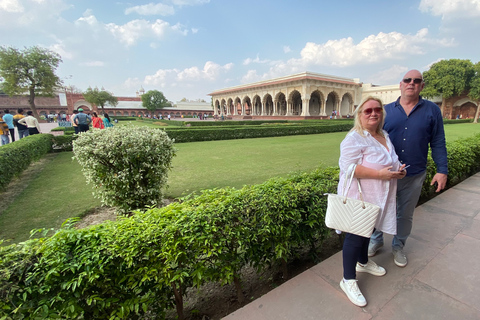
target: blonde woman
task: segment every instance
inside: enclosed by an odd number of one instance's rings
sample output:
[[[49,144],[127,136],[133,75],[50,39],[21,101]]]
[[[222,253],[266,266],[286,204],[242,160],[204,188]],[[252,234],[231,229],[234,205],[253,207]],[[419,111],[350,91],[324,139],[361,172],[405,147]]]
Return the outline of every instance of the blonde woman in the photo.
[[[342,195],[345,173],[352,163],[357,165],[353,174],[354,180],[358,179],[364,191],[362,194],[365,201],[378,205],[381,209],[375,225],[375,229],[391,234],[396,234],[396,179],[401,179],[406,175],[405,166],[400,163],[388,135],[383,129],[385,113],[381,99],[372,97],[367,97],[354,112],[354,126],[341,143],[339,164],[340,168],[340,179],[337,192]],[[369,238],[347,233],[343,246],[343,271],[344,276],[340,283],[340,286],[351,302],[358,306],[362,307],[366,305],[367,301],[359,289],[356,278],[356,272],[363,272],[378,276],[386,275],[386,270],[368,258],[368,253]],[[353,181],[347,197],[359,199],[357,182]]]

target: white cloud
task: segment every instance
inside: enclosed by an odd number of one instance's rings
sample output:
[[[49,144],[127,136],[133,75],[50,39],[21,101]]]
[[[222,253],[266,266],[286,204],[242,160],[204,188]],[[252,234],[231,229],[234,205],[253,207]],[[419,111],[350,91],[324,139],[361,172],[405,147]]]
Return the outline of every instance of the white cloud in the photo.
[[[404,66],[397,65],[393,65],[393,66],[387,69],[381,70],[381,71],[371,75],[368,78],[362,79],[365,82],[370,82],[376,84],[382,85],[391,84],[397,84],[403,76],[409,69],[408,67]]]
[[[130,7],[125,10],[125,14],[129,14],[134,13],[141,15],[154,15],[169,16],[175,14],[175,7],[179,7],[200,5],[205,4],[210,2],[210,0],[172,0],[170,5],[162,3],[148,3],[148,4]]]
[[[185,26],[179,23],[178,23],[173,26],[172,25],[172,30],[173,30],[185,36],[188,35],[188,31],[189,32],[185,27]]]
[[[186,6],[192,6],[206,4],[210,2],[210,0],[172,0],[171,3],[179,7]]]
[[[136,78],[130,78],[125,81],[124,86],[134,89],[142,85],[144,88],[153,87],[172,90],[174,87],[183,92],[185,88],[192,88],[192,90],[202,91],[201,86],[207,82],[211,83],[219,80],[233,68],[233,63],[229,63],[222,66],[211,61],[207,61],[202,68],[195,66],[181,70],[177,69],[160,69],[155,72],[155,74],[145,76],[144,80],[141,81]]]
[[[429,12],[435,16],[442,16],[442,19],[456,18],[469,17],[480,17],[480,0],[421,0],[419,7],[420,11],[425,12]]]
[[[284,53],[288,53],[291,52],[291,48],[288,46],[283,46],[283,49]]]
[[[142,15],[156,15],[167,16],[175,14],[175,10],[173,6],[160,3],[154,4],[156,3],[149,3],[149,4],[131,7],[126,9],[125,12],[127,15],[132,13],[136,13]]]
[[[0,0],[0,26],[18,31],[18,28],[32,28],[27,31],[31,34],[51,29],[53,28],[52,21],[57,21],[60,17],[62,12],[72,6],[66,4],[63,0]],[[6,29],[2,28],[3,33]]]
[[[162,87],[166,86],[167,83],[169,83],[175,78],[179,71],[176,69],[159,69],[155,74],[146,76],[143,82],[143,84],[153,86],[158,86]]]
[[[243,65],[248,65],[252,63],[254,63],[263,64],[268,63],[272,61],[267,59],[263,60],[260,60],[258,53],[256,57],[257,58],[251,59],[253,58],[248,58],[243,61]]]
[[[258,75],[256,70],[248,70],[246,74],[241,78],[241,83],[248,83],[257,82],[263,80],[262,78],[263,77]]]
[[[75,24],[80,25],[85,24],[91,26],[96,26],[99,24],[97,19],[96,18],[93,14],[91,10],[86,10],[83,15],[84,16],[80,18],[75,21]]]
[[[65,44],[61,41],[59,39],[57,43],[50,46],[49,49],[57,53],[64,59],[72,60],[74,58],[74,54],[71,52],[67,50]]]
[[[356,45],[351,37],[335,40],[330,40],[322,44],[318,44],[310,42],[302,49],[300,63],[310,65],[330,65],[344,67],[355,65],[361,63],[374,63],[389,59],[403,59],[407,56],[425,54],[426,50],[426,46],[430,47],[434,46],[439,47],[451,46],[454,40],[443,39],[437,40],[428,38],[428,29],[423,28],[413,35],[395,32],[385,33],[381,32],[376,35],[371,35],[365,38]]]
[[[219,76],[221,74],[228,71],[233,67],[233,63],[225,64],[227,65],[222,66],[208,60],[201,71],[198,67],[193,67],[185,69],[177,74],[177,81],[190,81],[211,80],[216,80]]]
[[[152,38],[161,39],[169,32],[174,32],[186,36],[188,32],[181,24],[177,24],[171,27],[168,22],[158,19],[152,23],[146,20],[132,20],[123,25],[118,25],[114,23],[105,24],[105,27],[114,37],[127,46],[131,46],[137,43],[138,40],[143,39],[150,39]]]
[[[415,56],[426,54],[430,50],[452,46],[456,43],[451,39],[436,39],[429,37],[428,28],[421,29],[414,35],[395,32],[387,33],[381,32],[375,35],[370,35],[356,44],[352,37],[334,40],[319,44],[311,42],[307,43],[301,52],[300,58],[293,58],[286,61],[271,61],[269,70],[262,74],[257,74],[257,70],[249,70],[241,79],[242,83],[264,80],[310,70],[319,66],[331,69],[341,68],[350,67],[362,67],[369,64],[378,64],[391,61],[403,61]],[[406,70],[401,67],[396,67],[386,71],[385,74],[379,74],[371,78],[376,82],[380,80],[385,83],[397,82],[400,73]],[[247,65],[258,59],[246,59],[243,64]],[[387,78],[389,71],[392,75],[390,82]]]
[[[24,8],[22,4],[21,4],[19,0],[0,0],[0,10],[2,10],[11,13],[15,13],[24,12]]]

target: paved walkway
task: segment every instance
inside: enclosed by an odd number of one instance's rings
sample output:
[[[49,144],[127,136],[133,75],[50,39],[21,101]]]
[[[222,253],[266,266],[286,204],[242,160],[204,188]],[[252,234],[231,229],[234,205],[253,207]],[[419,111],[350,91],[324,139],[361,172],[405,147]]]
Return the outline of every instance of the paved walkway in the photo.
[[[387,273],[383,278],[361,273],[357,275],[359,285],[369,304],[363,308],[354,306],[347,298],[339,286],[339,282],[342,277],[342,257],[340,252],[283,284],[270,292],[224,318],[226,320],[360,319],[480,319],[480,172],[463,182],[416,208],[412,233],[405,248],[409,263],[405,268],[399,268],[393,262],[390,245],[383,247],[373,260],[387,269]],[[391,237],[385,239],[389,245]]]

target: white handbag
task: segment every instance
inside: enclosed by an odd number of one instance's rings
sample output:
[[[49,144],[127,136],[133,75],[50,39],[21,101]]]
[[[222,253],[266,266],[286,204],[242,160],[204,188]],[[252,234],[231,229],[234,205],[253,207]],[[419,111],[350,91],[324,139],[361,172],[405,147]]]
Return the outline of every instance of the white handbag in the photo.
[[[328,194],[328,204],[325,219],[325,223],[327,227],[368,238],[372,235],[377,218],[380,211],[380,207],[374,204],[363,201],[363,197],[360,183],[357,178],[360,200],[348,198],[347,195],[351,185],[356,165],[351,165],[345,174],[343,189],[343,195],[332,194]]]

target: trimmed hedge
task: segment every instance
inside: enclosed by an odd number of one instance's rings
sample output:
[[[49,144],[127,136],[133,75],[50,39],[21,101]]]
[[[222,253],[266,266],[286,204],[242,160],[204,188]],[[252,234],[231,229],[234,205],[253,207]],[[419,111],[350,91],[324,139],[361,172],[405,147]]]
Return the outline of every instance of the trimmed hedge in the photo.
[[[52,150],[53,139],[53,135],[49,134],[39,134],[35,135],[31,135],[9,144],[0,147],[0,190],[4,190],[13,178],[14,177],[22,173],[32,162],[40,159],[44,155]]]
[[[322,194],[336,191],[338,180],[338,168],[327,168],[295,175],[289,178],[273,178],[262,184],[237,189],[227,188],[203,191],[199,196],[183,198],[181,203],[173,203],[166,207],[149,209],[131,217],[78,230],[71,228],[69,223],[52,237],[30,240],[23,243],[0,248],[0,315],[14,319],[54,318],[117,319],[138,318],[148,314],[162,318],[168,308],[176,306],[179,319],[183,319],[183,296],[187,288],[213,281],[223,283],[235,283],[240,301],[242,297],[240,269],[247,264],[262,270],[277,262],[285,264],[306,246],[313,248],[331,232],[324,224],[327,198]],[[448,187],[480,169],[480,134],[470,138],[448,143],[450,173]],[[432,189],[429,184],[436,168],[429,164],[422,197],[429,196]]]
[[[457,119],[459,120],[453,119],[443,119],[443,123],[446,124],[454,124],[469,123],[473,123],[473,119]]]
[[[65,151],[71,151],[73,150],[73,146],[72,142],[78,138],[78,135],[72,134],[67,134],[69,135],[53,136],[53,143],[52,148],[54,152]]]
[[[258,126],[253,127],[249,126],[233,128],[226,127],[210,128],[193,128],[179,129],[167,128],[166,131],[170,138],[175,139],[175,143],[202,141],[226,140],[235,139],[239,139],[280,136],[297,135],[315,134],[347,131],[352,128],[352,123],[345,123],[343,124],[331,125],[295,126],[297,125],[287,126]]]

